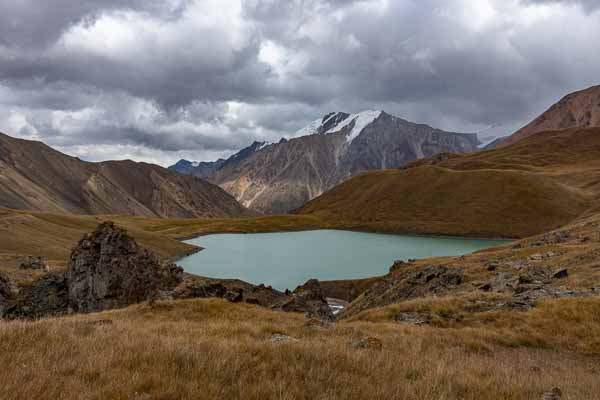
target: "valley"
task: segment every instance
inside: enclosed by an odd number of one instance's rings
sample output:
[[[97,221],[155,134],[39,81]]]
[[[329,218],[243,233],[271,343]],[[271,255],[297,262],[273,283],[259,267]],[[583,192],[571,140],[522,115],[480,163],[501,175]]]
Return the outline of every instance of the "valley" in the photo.
[[[10,368],[0,373],[0,380],[15,399],[39,398],[42,387],[45,394],[65,399],[62,390],[87,391],[89,398],[141,397],[192,398],[199,389],[210,399],[216,395],[254,399],[279,397],[284,383],[287,398],[317,398],[324,385],[332,388],[324,398],[389,398],[400,394],[405,398],[536,399],[557,387],[570,398],[592,399],[600,389],[598,375],[600,316],[600,179],[600,128],[586,123],[581,126],[543,130],[501,147],[455,154],[436,149],[382,169],[357,167],[329,189],[315,186],[290,214],[260,215],[211,182],[154,166],[126,162],[86,163],[57,152],[41,144],[3,137],[0,183],[0,314],[0,360],[14,359],[38,371],[30,385],[30,368]],[[252,160],[268,165],[286,159],[282,171],[302,165],[289,159],[285,149],[296,148],[316,171],[318,163],[307,143],[315,140],[315,148],[326,149],[324,142],[376,141],[377,123],[360,115],[332,115],[310,126],[313,134],[272,145],[258,142],[237,162],[222,159],[219,166],[198,164],[209,181],[225,171],[244,171]],[[272,190],[239,173],[254,202]],[[280,191],[261,211],[288,208],[287,190]],[[87,191],[91,177],[105,177],[115,192]],[[49,184],[60,167],[75,171]],[[119,179],[108,179],[110,168],[125,168]],[[139,200],[132,209],[114,192]],[[158,179],[179,194],[155,185]],[[142,190],[152,186],[151,201]],[[27,188],[37,191],[38,197],[29,196]],[[310,383],[297,385],[299,375]],[[75,204],[69,195],[86,200]]]

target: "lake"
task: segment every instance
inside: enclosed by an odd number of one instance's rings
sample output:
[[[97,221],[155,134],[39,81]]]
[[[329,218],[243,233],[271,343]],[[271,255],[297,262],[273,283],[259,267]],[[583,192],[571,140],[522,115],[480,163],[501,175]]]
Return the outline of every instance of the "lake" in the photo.
[[[236,278],[255,284],[264,283],[280,290],[292,289],[312,278],[323,280],[335,280],[363,278],[386,274],[395,260],[418,259],[435,256],[447,256],[460,255],[506,243],[502,240],[492,240],[392,235],[333,230],[318,230],[312,231],[254,234],[219,234],[202,236],[185,242],[203,247],[202,251],[182,259],[178,262],[186,271],[197,275],[214,278]]]

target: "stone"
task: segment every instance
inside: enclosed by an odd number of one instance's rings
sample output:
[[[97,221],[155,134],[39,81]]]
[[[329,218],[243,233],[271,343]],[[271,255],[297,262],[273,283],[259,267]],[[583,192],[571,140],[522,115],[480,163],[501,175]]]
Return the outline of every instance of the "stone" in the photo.
[[[55,316],[69,313],[68,290],[66,278],[64,272],[51,272],[35,280],[29,285],[24,286],[20,288],[16,301],[15,307],[11,312],[11,317],[23,318],[39,318],[47,316]]]
[[[559,269],[552,274],[552,278],[555,279],[560,279],[568,277],[568,271],[566,268],[562,268],[560,269]]]
[[[404,268],[410,264],[401,260],[396,260],[393,265],[389,268],[389,272],[391,273],[399,270]]]
[[[383,344],[381,340],[377,338],[373,337],[366,337],[354,343],[353,346],[354,347],[358,349],[365,349],[381,351],[383,348]]]
[[[12,298],[13,297],[9,278],[4,274],[0,271],[0,317],[1,319],[10,307]]]
[[[299,339],[283,334],[273,334],[269,339],[270,342],[278,343],[287,342],[299,342]]]
[[[43,261],[42,257],[33,257],[29,256],[26,260],[22,261],[19,266],[19,269],[24,270],[40,270],[47,271],[49,270],[49,266]]]
[[[561,400],[562,398],[562,392],[559,388],[555,387],[556,388],[553,388],[549,391],[545,392],[542,397],[542,400]]]
[[[229,301],[230,302],[235,303],[242,302],[244,299],[243,293],[244,293],[243,289],[239,288],[227,291],[223,297],[225,299]]]
[[[537,261],[542,261],[543,259],[544,258],[542,254],[534,254],[530,256],[529,255],[529,260],[532,261],[536,262]]]
[[[161,290],[171,290],[181,282],[183,270],[172,263],[164,264],[149,250],[140,247],[133,238],[129,236],[125,230],[108,221],[100,224],[94,232],[83,237],[73,251],[69,260],[67,276],[69,307],[76,312],[92,312],[121,307],[151,299],[158,295]]]
[[[488,262],[486,265],[487,270],[490,271],[494,271],[500,267],[500,264],[497,262],[491,261],[493,262]]]
[[[394,321],[407,324],[417,325],[421,325],[430,324],[432,319],[430,314],[426,313],[410,312],[402,312],[394,316]]]
[[[334,319],[334,316],[322,289],[319,281],[315,279],[311,279],[304,284],[296,288],[293,293],[284,300],[273,305],[272,308],[288,312],[302,312],[307,316],[313,318],[318,318],[330,320]]]
[[[45,261],[41,257],[33,258],[35,257],[31,257],[26,260],[20,263],[20,269],[26,269],[39,270],[48,271],[49,267]]]

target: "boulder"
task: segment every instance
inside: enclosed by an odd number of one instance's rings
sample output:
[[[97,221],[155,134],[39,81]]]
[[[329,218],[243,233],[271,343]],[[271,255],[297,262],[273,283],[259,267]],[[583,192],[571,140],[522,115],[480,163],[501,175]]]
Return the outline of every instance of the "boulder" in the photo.
[[[311,279],[304,284],[295,289],[291,296],[288,296],[284,301],[276,303],[272,308],[288,312],[301,312],[310,317],[330,320],[334,318],[332,311],[327,301],[319,281],[315,279]]]
[[[10,307],[10,302],[12,298],[12,294],[10,282],[9,278],[4,274],[0,271],[0,317],[1,319]]]
[[[43,261],[42,257],[32,257],[30,256],[20,263],[19,268],[19,269],[26,270],[39,270],[48,271],[49,269],[48,265]]]
[[[242,302],[244,299],[244,290],[240,288],[239,288],[227,291],[223,297],[225,299],[229,301],[230,302],[235,303]]]
[[[39,318],[49,316],[53,316],[66,314],[69,310],[68,293],[68,289],[65,274],[62,272],[50,272],[28,284],[21,286],[13,307],[10,312],[10,318]]]
[[[172,290],[182,280],[183,270],[171,263],[163,264],[150,250],[139,247],[135,240],[123,229],[116,226],[111,222],[104,222],[93,232],[84,236],[72,252],[69,262],[67,274],[68,294],[68,304],[74,312],[92,312],[125,306],[154,298],[163,290]]]
[[[560,279],[568,277],[568,271],[566,268],[562,268],[557,270],[552,274],[552,278],[556,279]]]

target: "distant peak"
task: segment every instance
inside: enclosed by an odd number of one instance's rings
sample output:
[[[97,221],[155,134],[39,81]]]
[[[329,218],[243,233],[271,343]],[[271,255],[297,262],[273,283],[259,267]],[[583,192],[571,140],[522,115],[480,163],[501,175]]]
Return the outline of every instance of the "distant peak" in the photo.
[[[350,143],[369,125],[381,116],[384,112],[380,110],[367,110],[354,114],[350,115],[341,122],[327,131],[326,134],[339,132],[345,129],[353,123],[352,129],[347,133],[347,141]]]

